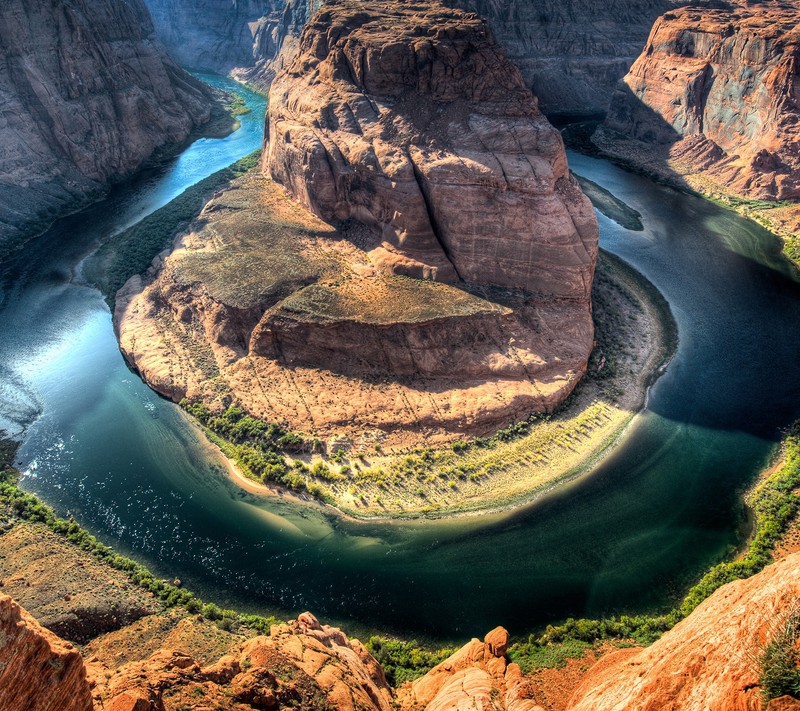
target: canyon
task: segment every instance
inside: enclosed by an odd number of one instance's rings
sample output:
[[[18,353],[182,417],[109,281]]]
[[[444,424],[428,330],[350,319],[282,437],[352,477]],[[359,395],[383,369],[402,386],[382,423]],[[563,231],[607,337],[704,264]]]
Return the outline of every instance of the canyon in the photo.
[[[298,55],[273,81],[263,165],[266,175],[250,174],[210,201],[170,255],[160,256],[147,276],[133,278],[117,296],[115,319],[123,353],[154,388],[174,399],[199,399],[216,409],[229,396],[257,417],[322,437],[376,438],[386,445],[444,441],[469,433],[487,432],[536,411],[550,411],[572,391],[586,369],[593,342],[590,292],[597,256],[597,225],[592,206],[568,171],[561,135],[546,121],[518,71],[503,55],[480,17],[441,6],[382,3],[366,12],[359,3],[340,3],[322,8],[304,29]]]
[[[613,96],[607,118],[592,140],[604,153],[676,183],[715,197],[786,203],[754,205],[754,209],[762,209],[762,222],[792,234],[800,227],[800,211],[795,204],[800,197],[800,76],[797,64],[800,31],[797,24],[798,4],[793,2],[733,3],[686,7],[666,12],[656,21],[644,49]]]
[[[654,21],[661,13],[681,3],[676,0],[617,0],[601,4],[585,0],[533,4],[519,0],[488,1],[484,0],[452,0],[446,4],[487,17],[493,34],[510,59],[520,68],[527,85],[540,100],[543,111],[549,115],[590,115],[604,112],[616,82],[625,74],[640,51]],[[297,40],[305,23],[322,4],[316,0],[251,0],[233,3],[228,0],[204,0],[200,3],[187,0],[146,0],[156,22],[160,36],[175,57],[187,65],[228,72],[266,90],[278,70],[296,49]]]
[[[103,195],[109,184],[133,173],[161,146],[183,142],[194,128],[209,120],[213,99],[207,88],[176,65],[156,39],[148,12],[141,0],[69,0],[65,2],[41,2],[37,0],[11,0],[0,7],[0,99],[5,107],[0,123],[3,139],[0,149],[0,254],[19,246],[28,237],[46,227],[55,217]]]
[[[77,711],[175,711],[180,708],[269,709],[291,706],[357,711],[476,709],[500,711],[572,711],[614,709],[680,709],[684,711],[793,711],[800,703],[786,696],[764,703],[759,684],[759,656],[787,619],[800,594],[800,553],[790,553],[753,577],[724,585],[650,648],[596,647],[600,660],[562,678],[572,696],[565,702],[550,702],[537,671],[526,673],[508,656],[512,640],[502,626],[472,640],[417,679],[392,687],[378,661],[361,642],[305,613],[288,622],[273,624],[267,635],[240,627],[228,631],[204,616],[165,605],[87,553],[36,524],[4,519],[5,532],[0,535],[0,628],[5,636],[0,652],[0,699],[5,709]],[[79,643],[69,628],[62,628],[64,639],[51,631],[53,607],[81,616],[94,609],[115,610],[121,594],[138,603],[137,615],[94,628],[83,628]],[[48,568],[66,563],[87,573],[69,580],[52,580]],[[40,670],[33,679],[28,672],[31,668]]]

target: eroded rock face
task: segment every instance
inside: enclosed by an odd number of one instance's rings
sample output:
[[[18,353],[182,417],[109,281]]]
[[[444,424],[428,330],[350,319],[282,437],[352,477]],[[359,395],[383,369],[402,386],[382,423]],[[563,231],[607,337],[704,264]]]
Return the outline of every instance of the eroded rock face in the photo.
[[[0,707],[8,711],[92,711],[92,697],[83,661],[78,650],[43,627],[7,595],[0,595]]]
[[[704,7],[689,7],[666,13],[657,20],[644,49],[614,96],[605,128],[658,150],[651,156],[639,156],[639,161],[660,158],[680,173],[695,173],[723,186],[726,190],[750,197],[782,200],[800,198],[800,29],[797,22],[800,5],[796,2],[766,2],[755,4],[719,3]],[[621,147],[621,152],[637,162],[637,146]],[[599,145],[613,147],[613,136],[599,136]]]
[[[487,634],[483,641],[474,639],[424,676],[398,689],[398,703],[404,711],[423,709],[427,711],[445,711],[449,709],[468,709],[476,711],[544,711],[533,699],[533,691],[525,680],[518,665],[508,661],[506,655],[509,639],[508,631],[499,626]]]
[[[8,0],[0,4],[0,102],[5,106],[0,121],[0,251],[18,245],[33,228],[42,227],[66,207],[100,195],[108,182],[131,173],[161,145],[183,141],[194,127],[209,119],[211,98],[201,84],[175,65],[155,39],[152,23],[142,0]]]
[[[759,683],[759,655],[795,607],[800,596],[800,554],[795,553],[768,567],[758,575],[723,586],[704,602],[688,617],[651,646],[643,650],[622,650],[604,657],[589,673],[573,695],[568,706],[569,711],[607,711],[622,709],[630,711],[756,711],[763,708]],[[770,703],[769,709],[797,708],[800,702],[783,701]]]
[[[605,112],[616,84],[626,73],[640,52],[655,20],[659,15],[682,2],[674,0],[613,0],[606,2],[591,0],[551,0],[532,2],[528,0],[447,0],[446,4],[475,12],[486,17],[497,40],[511,61],[519,67],[527,84],[539,99],[541,109],[549,116],[553,114],[587,115]]]
[[[420,278],[515,287],[536,294],[587,302],[597,253],[597,227],[592,207],[568,172],[561,136],[545,119],[519,73],[494,43],[485,21],[474,15],[432,4],[420,6],[389,2],[366,7],[357,1],[328,4],[309,22],[301,38],[299,55],[272,83],[264,168],[305,206],[327,221],[357,219],[381,237],[381,245],[371,253],[372,262],[383,271]]]
[[[273,627],[270,635],[251,638],[211,664],[203,665],[189,653],[170,649],[159,649],[146,660],[127,663],[107,675],[97,689],[98,709],[122,711],[194,707],[201,696],[204,707],[223,709],[272,709],[291,707],[345,711],[390,711],[391,691],[377,662],[358,640],[351,640],[338,629],[321,625],[311,613],[304,613],[295,621]]]

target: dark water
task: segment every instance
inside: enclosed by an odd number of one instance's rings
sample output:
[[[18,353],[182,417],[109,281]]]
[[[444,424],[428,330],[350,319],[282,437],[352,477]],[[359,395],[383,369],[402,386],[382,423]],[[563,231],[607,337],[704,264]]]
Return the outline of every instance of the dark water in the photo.
[[[667,372],[652,390],[648,410],[634,421],[622,445],[590,475],[516,513],[441,522],[356,524],[278,499],[266,499],[243,493],[224,477],[220,457],[175,407],[157,397],[126,369],[116,345],[107,308],[97,292],[80,284],[74,268],[105,235],[138,219],[202,177],[250,152],[260,144],[262,101],[248,94],[259,105],[233,137],[196,143],[176,161],[117,190],[107,202],[61,222],[3,269],[0,309],[0,424],[24,438],[20,456],[25,485],[63,513],[70,513],[102,539],[220,604],[287,615],[308,609],[349,629],[374,628],[430,637],[460,639],[502,623],[516,633],[566,616],[665,606],[705,569],[738,546],[742,508],[738,495],[770,457],[782,429],[800,414],[800,287],[780,258],[778,241],[763,230],[707,202],[675,193],[595,159],[571,155],[573,169],[613,192],[643,214],[645,232],[628,232],[600,215],[602,246],[630,261],[659,287],[671,304],[680,328],[680,348]]]

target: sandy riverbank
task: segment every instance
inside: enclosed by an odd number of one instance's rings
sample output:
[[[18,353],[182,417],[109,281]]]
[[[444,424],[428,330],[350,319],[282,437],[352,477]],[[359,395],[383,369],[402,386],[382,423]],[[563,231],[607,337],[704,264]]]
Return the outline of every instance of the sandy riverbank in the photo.
[[[341,481],[325,482],[325,490],[341,513],[360,518],[448,517],[501,510],[527,503],[557,485],[586,473],[618,443],[627,427],[644,405],[647,389],[670,359],[676,344],[675,326],[666,303],[650,283],[619,259],[603,253],[594,298],[598,345],[588,373],[567,403],[554,415],[538,418],[524,435],[464,441],[463,447],[418,449],[384,455],[374,452],[356,452],[338,462],[326,461],[332,471],[345,473]],[[276,489],[246,478],[230,460],[228,470],[234,481],[251,493],[286,495]]]

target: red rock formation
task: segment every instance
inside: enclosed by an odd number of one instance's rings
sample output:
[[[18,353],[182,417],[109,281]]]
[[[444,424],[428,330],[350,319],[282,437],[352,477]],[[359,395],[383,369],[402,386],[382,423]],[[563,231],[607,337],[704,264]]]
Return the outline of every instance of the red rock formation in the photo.
[[[797,22],[800,5],[795,0],[772,0],[756,3],[720,3],[699,7],[688,7],[666,13],[656,21],[647,44],[614,97],[604,126],[628,139],[663,148],[656,155],[680,173],[697,173],[728,190],[749,197],[783,200],[800,198],[800,28]],[[638,162],[654,159],[637,157],[638,149],[634,146],[616,146],[623,155]],[[599,136],[599,145],[614,149],[613,136]]]
[[[32,227],[87,196],[98,197],[109,182],[131,173],[159,147],[186,139],[193,127],[209,120],[212,97],[203,86],[171,61],[155,38],[150,16],[141,0],[4,0],[0,5],[0,101],[4,107],[0,125],[0,249],[17,246]]]
[[[398,689],[398,700],[403,711],[422,709],[429,711],[445,711],[449,709],[468,709],[478,711],[544,711],[534,700],[532,691],[526,682],[518,665],[508,662],[506,655],[509,638],[508,632],[499,626],[487,634],[483,642],[474,639],[424,676]]]
[[[356,219],[372,229],[382,242],[370,255],[377,269],[415,277],[516,287],[538,294],[588,302],[597,250],[597,226],[592,208],[569,173],[560,136],[539,111],[518,70],[503,55],[491,37],[485,22],[477,16],[435,5],[371,4],[367,13],[362,3],[344,1],[327,5],[306,25],[296,60],[277,76],[270,93],[269,131],[266,138],[265,169],[307,207],[326,220]]]
[[[254,637],[243,644],[236,653],[223,656],[213,664],[204,667],[189,654],[180,651],[161,649],[146,660],[128,663],[111,673],[98,691],[99,706],[105,711],[157,711],[194,705],[201,696],[204,707],[223,709],[331,708],[340,711],[390,711],[391,693],[379,664],[357,640],[350,640],[338,629],[322,625],[309,613],[303,613],[296,621],[273,627],[270,636]]]
[[[91,693],[83,661],[77,649],[44,628],[7,595],[0,595],[0,708],[4,711],[91,711],[93,707]]]
[[[757,711],[763,708],[759,683],[759,657],[765,646],[800,600],[800,554],[793,554],[750,578],[725,585],[704,602],[687,618],[651,646],[643,650],[622,650],[604,657],[588,674],[570,700],[568,711]],[[770,703],[769,709],[800,708],[800,701],[784,701]]]

